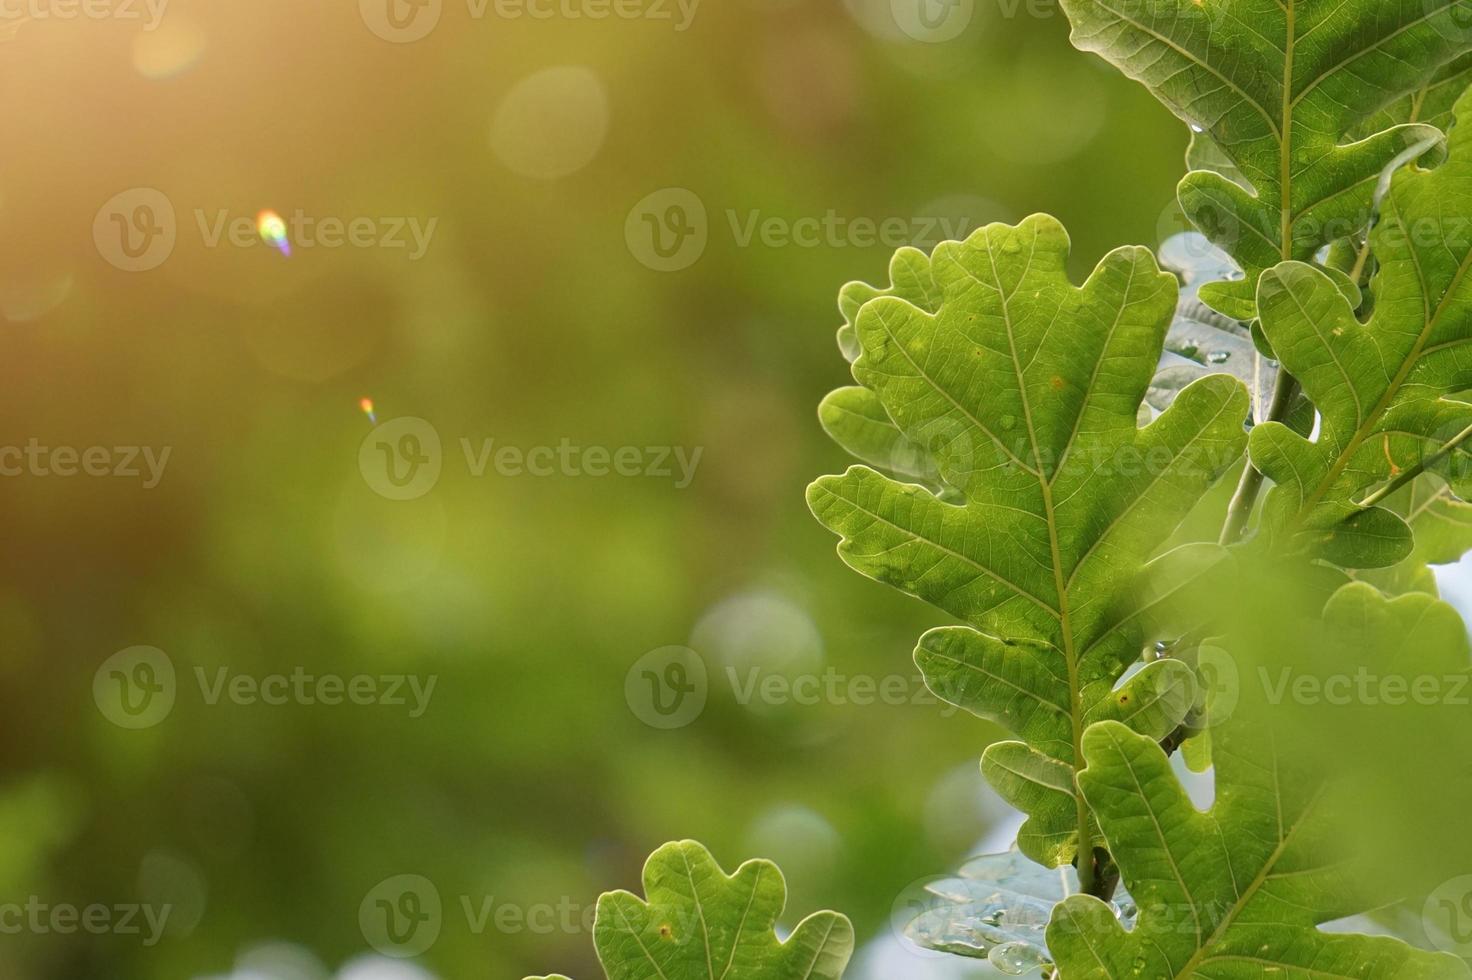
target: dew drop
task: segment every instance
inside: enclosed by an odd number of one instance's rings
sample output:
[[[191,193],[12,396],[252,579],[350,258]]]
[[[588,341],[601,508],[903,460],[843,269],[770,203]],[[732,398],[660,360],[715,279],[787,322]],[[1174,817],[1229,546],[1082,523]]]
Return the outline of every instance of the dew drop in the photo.
[[[1019,976],[1031,969],[1042,966],[1045,960],[1037,947],[1025,942],[1007,942],[993,948],[988,955],[989,962],[1001,972],[1013,976]]]

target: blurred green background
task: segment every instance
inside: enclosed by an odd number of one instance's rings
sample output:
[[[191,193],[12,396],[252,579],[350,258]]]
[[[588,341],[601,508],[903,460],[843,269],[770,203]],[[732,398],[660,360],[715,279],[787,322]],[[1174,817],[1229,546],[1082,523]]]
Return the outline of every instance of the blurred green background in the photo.
[[[159,17],[121,0],[66,19],[59,3],[15,0],[0,49],[3,121],[0,406],[5,446],[168,448],[162,479],[23,472],[0,480],[6,530],[1,588],[0,902],[170,906],[162,937],[26,929],[0,936],[0,975],[10,978],[512,977],[552,971],[599,976],[581,916],[604,888],[636,887],[644,855],[669,838],[697,837],[729,868],[751,855],[777,859],[790,881],[788,924],[822,906],[852,915],[863,941],[856,977],[957,976],[950,964],[900,949],[889,923],[915,884],[984,846],[1007,847],[1016,821],[984,786],[976,762],[995,729],[932,704],[741,704],[726,674],[898,679],[901,702],[920,692],[909,650],[939,615],[843,568],[802,500],[807,481],[848,464],[816,425],[818,399],[848,378],[834,341],[837,289],[848,279],[883,281],[891,249],[852,221],[886,222],[929,247],[939,217],[956,230],[1048,210],[1071,228],[1080,278],[1106,250],[1179,231],[1170,208],[1188,134],[1142,90],[1067,44],[1067,24],[1054,2],[963,1],[929,34],[889,0],[704,0],[692,12],[646,0],[641,17],[593,19],[599,0],[563,0],[548,20],[449,1],[419,9],[398,0],[169,0]],[[694,478],[472,473],[460,443],[700,449]],[[393,706],[209,702],[195,677],[410,674],[438,685],[422,717]],[[445,903],[438,940],[410,964],[375,959],[358,912],[375,885],[402,873],[427,877]],[[443,445],[439,482],[415,500],[387,500],[360,467],[367,396],[379,419],[423,418]],[[291,255],[210,238],[218,219],[252,221],[263,208],[294,217],[434,227],[425,250],[294,240]],[[694,648],[710,673],[705,710],[677,730],[646,725],[625,685],[641,656],[672,644]],[[162,649],[178,673],[173,711],[137,731],[110,722],[93,685],[105,660],[138,644]],[[689,190],[705,209],[705,248],[688,267],[660,272],[641,236],[672,215],[637,207],[667,187]],[[130,272],[119,234],[167,226],[173,250]],[[461,901],[531,914],[520,928],[468,922]],[[781,242],[782,232],[831,215],[820,241]],[[174,214],[139,212],[137,188],[154,189]],[[572,909],[543,929],[533,909]],[[773,234],[746,239],[745,228],[771,218]]]

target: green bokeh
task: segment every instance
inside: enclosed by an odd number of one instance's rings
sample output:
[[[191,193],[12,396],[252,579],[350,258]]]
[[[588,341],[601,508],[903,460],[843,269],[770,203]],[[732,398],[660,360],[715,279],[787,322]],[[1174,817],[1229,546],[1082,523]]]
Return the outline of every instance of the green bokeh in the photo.
[[[891,907],[914,880],[946,871],[1009,816],[984,787],[976,763],[996,729],[933,704],[742,706],[723,668],[760,668],[913,681],[912,645],[938,615],[844,569],[803,503],[805,483],[848,462],[816,424],[817,401],[848,376],[834,343],[837,289],[850,278],[882,279],[891,249],[843,234],[812,247],[740,242],[749,220],[967,218],[968,225],[1048,210],[1071,228],[1080,278],[1109,249],[1179,231],[1170,209],[1187,133],[1140,89],[1070,46],[1056,6],[977,0],[969,28],[947,43],[920,43],[895,30],[886,1],[707,0],[684,33],[657,21],[473,18],[456,2],[425,40],[395,45],[369,32],[355,4],[172,2],[151,49],[136,24],[88,20],[26,23],[4,47],[3,293],[6,445],[171,447],[162,481],[30,475],[0,480],[6,528],[0,614],[4,790],[0,797],[0,895],[76,905],[169,902],[179,929],[149,948],[130,935],[25,935],[0,938],[0,975],[28,980],[165,980],[230,974],[241,951],[269,940],[302,945],[332,969],[368,950],[357,912],[378,881],[408,872],[434,881],[447,909],[439,941],[419,961],[443,978],[598,972],[582,928],[471,928],[459,904],[584,910],[605,887],[635,887],[643,857],[666,839],[699,838],[727,868],[758,854],[783,863],[790,883],[788,926],[815,907],[848,912],[863,942],[890,929]],[[268,209],[316,216],[437,219],[425,256],[378,248],[210,248],[200,224]],[[471,475],[460,443],[702,448],[695,478]],[[390,706],[208,703],[196,679],[230,674],[435,675],[438,686],[422,718]],[[575,155],[589,121],[554,98],[526,132],[493,126],[499,104],[524,77],[559,64],[590,68],[606,99],[607,134],[586,164],[556,179],[518,174],[504,158]],[[374,494],[358,470],[367,395],[380,418],[423,417],[443,441],[443,475],[427,496],[398,503]],[[177,210],[178,245],[162,267],[133,275],[110,266],[91,236],[98,207],[126,187],[157,187]],[[161,724],[136,732],[114,726],[93,704],[93,674],[115,652],[140,644],[165,650],[177,670],[177,705]],[[711,672],[705,712],[678,731],[646,726],[625,701],[625,676],[644,653],[673,644],[696,648]],[[631,207],[667,186],[692,190],[708,212],[709,246],[689,269],[663,273],[642,266],[624,236]]]

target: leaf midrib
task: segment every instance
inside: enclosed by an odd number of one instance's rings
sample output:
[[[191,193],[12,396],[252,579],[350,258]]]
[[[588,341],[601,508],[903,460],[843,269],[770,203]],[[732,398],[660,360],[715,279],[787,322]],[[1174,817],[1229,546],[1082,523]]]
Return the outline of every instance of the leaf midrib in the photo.
[[[1321,785],[1300,811],[1290,826],[1283,828],[1281,818],[1282,801],[1280,788],[1275,785],[1274,799],[1279,812],[1280,839],[1272,854],[1267,858],[1248,886],[1239,893],[1237,899],[1212,934],[1201,944],[1183,969],[1175,974],[1174,980],[1185,980],[1197,966],[1214,959],[1208,953],[1234,923],[1237,917],[1264,884],[1273,877],[1272,870],[1280,860],[1300,828],[1304,826],[1313,810],[1323,795],[1325,789]],[[1276,748],[1273,756],[1276,763]]]
[[[1069,596],[1063,570],[1052,491],[1052,481],[1046,476],[1026,385],[1017,352],[1016,338],[1010,311],[1010,298],[1003,289],[989,230],[983,232],[988,259],[1001,303],[1002,316],[1027,431],[1032,447],[1036,475],[1043,501],[1054,575],[1063,652],[1068,675],[1069,711],[1074,758],[1072,762],[1075,773],[1075,797],[1079,836],[1077,860],[1080,875],[1086,880],[1092,880],[1092,841],[1088,825],[1089,809],[1082,792],[1077,789],[1077,774],[1085,766],[1082,751],[1083,712],[1078,671],[1078,662],[1070,616]],[[1019,290],[1036,253],[1038,234],[1034,228],[1031,252],[1023,276],[1019,278]]]
[[[1293,110],[1297,103],[1291,94],[1296,42],[1296,0],[1287,0],[1285,8],[1286,25],[1280,134],[1279,146],[1280,164],[1280,254],[1284,262],[1292,258],[1291,250],[1293,221],[1291,192],[1292,182],[1292,160],[1291,145],[1293,133]]]

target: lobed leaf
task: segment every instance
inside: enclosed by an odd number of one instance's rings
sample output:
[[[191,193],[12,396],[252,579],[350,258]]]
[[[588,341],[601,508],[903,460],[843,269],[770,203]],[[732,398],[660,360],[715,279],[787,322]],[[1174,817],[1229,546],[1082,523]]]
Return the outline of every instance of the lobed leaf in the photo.
[[[960,498],[958,504],[860,465],[812,484],[807,499],[818,519],[842,538],[838,553],[852,568],[938,606],[968,624],[929,631],[921,640],[915,658],[935,694],[1003,725],[1020,739],[990,746],[982,767],[999,793],[1030,816],[1018,839],[1023,853],[1051,867],[1076,855],[1080,833],[1093,836],[1073,779],[1085,726],[1117,718],[1156,738],[1171,731],[1194,701],[1192,674],[1177,662],[1154,663],[1120,686],[1126,667],[1137,660],[1158,595],[1137,587],[1147,561],[1204,492],[1240,457],[1248,406],[1243,385],[1228,376],[1209,376],[1187,387],[1153,423],[1141,429],[1137,421],[1176,302],[1176,283],[1144,248],[1124,248],[1106,257],[1081,289],[1065,275],[1069,238],[1057,220],[1039,214],[1014,227],[995,224],[935,250],[923,289],[870,290],[854,317],[855,377],[911,445],[926,447],[938,478]],[[1182,585],[1221,557],[1190,550],[1171,556]]]
[[[1356,135],[1364,139],[1376,132],[1399,124],[1421,122],[1435,127],[1445,133],[1450,129],[1454,121],[1453,110],[1457,101],[1472,83],[1472,55],[1463,55],[1442,68],[1424,85],[1386,106],[1370,117]]]
[[[733,875],[726,875],[703,846],[691,840],[663,845],[648,860],[642,873],[646,900],[623,890],[604,894],[598,902],[594,936],[597,953],[609,980],[839,980],[853,952],[854,934],[848,918],[833,912],[817,912],[803,919],[784,943],[773,930],[786,901],[786,886],[779,869],[769,861],[753,860],[742,864]]]
[[[1254,429],[1250,445],[1253,463],[1277,484],[1267,497],[1262,525],[1270,539],[1287,551],[1302,551],[1352,569],[1394,566],[1412,554],[1412,534],[1404,521],[1386,508],[1360,506],[1367,489],[1428,464],[1447,479],[1460,496],[1467,490],[1468,458],[1463,450],[1438,458],[1472,423],[1472,405],[1457,397],[1472,384],[1472,134],[1465,125],[1453,129],[1447,162],[1433,171],[1402,171],[1393,181],[1370,245],[1380,268],[1372,285],[1373,315],[1364,324],[1325,274],[1303,263],[1286,263],[1263,275],[1258,293],[1263,332],[1320,412],[1320,430],[1313,442],[1272,422]],[[1458,115],[1472,114],[1471,93],[1458,102]]]
[[[1381,110],[1430,83],[1442,67],[1472,49],[1472,0],[1061,0],[1072,23],[1074,46],[1096,53],[1145,86],[1196,133],[1188,162],[1193,168],[1178,188],[1186,215],[1244,268],[1246,279],[1202,288],[1203,301],[1242,321],[1254,316],[1254,293],[1260,273],[1285,260],[1310,261],[1319,249],[1368,225],[1371,200],[1383,171],[1401,156],[1433,143],[1438,132],[1423,122],[1393,125],[1356,136]]]
[[[1239,717],[1212,732],[1217,802],[1206,814],[1196,809],[1172,773],[1166,755],[1156,743],[1115,722],[1093,726],[1083,740],[1088,765],[1079,778],[1140,913],[1127,931],[1109,906],[1090,896],[1073,896],[1061,903],[1047,931],[1048,945],[1066,980],[1179,980],[1260,977],[1426,980],[1466,980],[1472,973],[1465,962],[1448,954],[1425,952],[1390,938],[1320,932],[1318,925],[1375,908],[1399,897],[1379,894],[1378,882],[1356,873],[1356,859],[1339,845],[1338,822],[1355,801],[1332,792],[1321,767],[1308,764],[1260,717]],[[1396,666],[1467,671],[1465,642],[1446,642],[1446,635],[1462,635],[1455,613],[1424,594],[1388,601],[1370,587],[1359,583],[1340,590],[1325,609],[1326,626],[1347,653],[1389,652]]]

